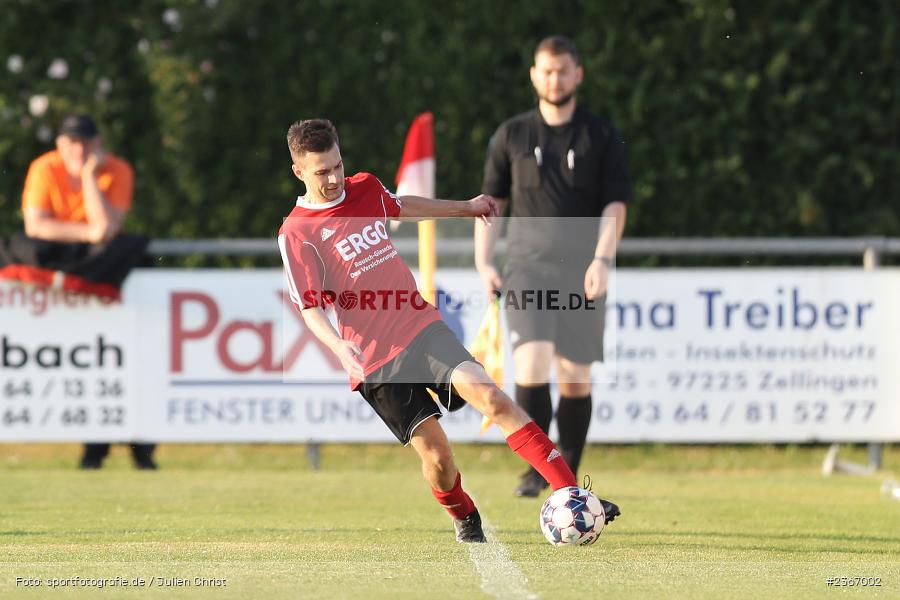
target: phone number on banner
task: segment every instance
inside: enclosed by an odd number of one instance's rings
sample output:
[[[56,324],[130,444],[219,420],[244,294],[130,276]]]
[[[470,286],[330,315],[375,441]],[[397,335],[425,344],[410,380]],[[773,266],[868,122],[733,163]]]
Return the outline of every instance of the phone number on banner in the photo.
[[[125,386],[120,378],[83,377],[18,378],[0,379],[0,423],[5,428],[59,427],[76,427],[92,425],[122,426],[126,417]]]
[[[869,423],[875,420],[878,406],[876,401],[867,399],[854,400],[808,400],[783,402],[767,401],[683,402],[672,403],[653,400],[616,403],[605,401],[595,402],[593,414],[594,420],[601,423],[620,422],[648,425],[660,424],[695,425],[707,423],[714,426],[734,424],[765,424],[788,423],[793,425]]]

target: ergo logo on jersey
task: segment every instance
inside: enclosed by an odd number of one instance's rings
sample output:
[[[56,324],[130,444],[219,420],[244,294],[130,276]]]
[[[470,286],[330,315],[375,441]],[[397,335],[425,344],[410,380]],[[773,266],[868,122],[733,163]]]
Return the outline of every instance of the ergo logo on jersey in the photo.
[[[376,221],[373,225],[368,225],[364,227],[360,233],[353,233],[335,243],[335,247],[344,261],[346,262],[351,260],[363,251],[380,244],[389,238],[384,222],[380,221]]]

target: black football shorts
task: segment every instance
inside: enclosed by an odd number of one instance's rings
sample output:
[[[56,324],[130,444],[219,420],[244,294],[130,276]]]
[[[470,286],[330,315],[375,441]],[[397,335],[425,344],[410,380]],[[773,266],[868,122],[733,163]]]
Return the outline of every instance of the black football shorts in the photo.
[[[586,364],[603,360],[603,343],[606,308],[606,296],[587,302],[584,291],[584,269],[563,268],[553,265],[534,263],[529,264],[509,262],[504,270],[501,301],[506,317],[511,345],[514,349],[525,342],[536,341],[551,341],[554,345],[556,354],[577,363]]]
[[[431,415],[440,418],[442,412],[427,390],[435,392],[441,405],[448,411],[457,411],[465,405],[465,401],[452,390],[451,379],[453,370],[463,362],[477,362],[443,321],[437,321],[424,328],[403,351],[392,360],[367,377],[357,389],[401,443],[408,445],[416,427]]]

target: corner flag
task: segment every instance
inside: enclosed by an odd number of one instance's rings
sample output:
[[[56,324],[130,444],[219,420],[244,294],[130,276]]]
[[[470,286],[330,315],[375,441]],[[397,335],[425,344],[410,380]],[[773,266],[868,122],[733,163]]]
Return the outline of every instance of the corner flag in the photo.
[[[483,365],[487,373],[499,387],[503,388],[503,372],[504,364],[503,335],[501,330],[500,303],[499,299],[494,299],[489,306],[470,349],[472,356]],[[482,434],[489,428],[492,422],[486,415],[482,420],[481,429]]]
[[[414,119],[407,136],[400,166],[396,175],[397,195],[414,195],[429,198],[435,198],[435,157],[432,113],[427,112],[419,115]],[[419,221],[418,227],[419,237],[419,274],[423,297],[433,305],[436,301],[434,275],[436,268],[436,258],[435,243],[436,229],[434,220]]]
[[[396,175],[397,195],[415,195],[433,199],[435,195],[435,157],[432,113],[427,112],[419,115],[415,118],[408,132],[401,162]]]

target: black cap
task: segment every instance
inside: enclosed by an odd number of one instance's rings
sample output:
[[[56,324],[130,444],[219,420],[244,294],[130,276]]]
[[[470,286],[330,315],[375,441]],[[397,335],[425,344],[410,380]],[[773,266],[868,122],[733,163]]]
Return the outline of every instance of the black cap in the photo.
[[[62,122],[59,129],[59,135],[64,135],[73,138],[88,140],[98,136],[98,130],[96,124],[89,116],[82,114],[73,114],[65,117]]]

